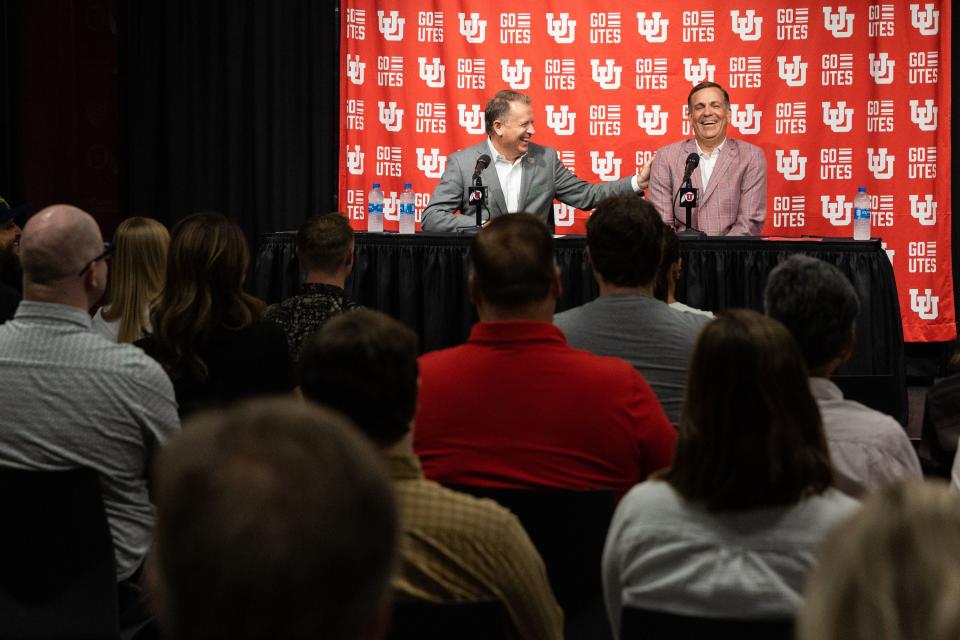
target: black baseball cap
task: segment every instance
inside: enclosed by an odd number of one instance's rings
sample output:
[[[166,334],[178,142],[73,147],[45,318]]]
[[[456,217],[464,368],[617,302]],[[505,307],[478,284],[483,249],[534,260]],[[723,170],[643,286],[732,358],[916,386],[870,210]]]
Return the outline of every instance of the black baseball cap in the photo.
[[[15,207],[11,207],[7,201],[0,195],[0,224],[4,224],[14,218],[21,218],[27,211],[28,207],[25,203]]]

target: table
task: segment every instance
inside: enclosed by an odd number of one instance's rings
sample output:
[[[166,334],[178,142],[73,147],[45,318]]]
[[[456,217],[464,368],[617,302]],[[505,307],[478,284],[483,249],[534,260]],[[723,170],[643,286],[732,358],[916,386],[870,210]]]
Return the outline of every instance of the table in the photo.
[[[902,325],[893,270],[879,240],[859,241],[839,239],[686,238],[679,238],[684,271],[685,302],[694,307],[716,311],[731,307],[748,307],[762,312],[763,289],[770,270],[793,253],[805,253],[835,265],[850,279],[861,301],[861,314],[857,322],[857,345],[850,361],[839,370],[839,375],[862,378],[856,384],[876,387],[878,395],[885,390],[901,396],[904,417],[906,404]],[[417,331],[424,352],[463,343],[476,319],[466,286],[470,265],[469,249],[472,239],[470,235],[427,233],[403,236],[391,233],[373,234],[358,232],[356,236],[355,266],[346,286],[347,295],[365,306],[384,311]],[[295,253],[295,231],[264,234],[258,251],[253,286],[254,294],[271,303],[298,293],[300,279]],[[563,292],[557,306],[558,312],[596,298],[598,290],[585,255],[585,236],[568,236],[556,238],[557,263],[561,267]]]

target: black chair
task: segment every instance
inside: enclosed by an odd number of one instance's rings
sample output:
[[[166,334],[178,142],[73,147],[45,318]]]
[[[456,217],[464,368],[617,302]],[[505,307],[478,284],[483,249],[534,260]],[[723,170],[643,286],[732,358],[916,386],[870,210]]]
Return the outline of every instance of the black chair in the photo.
[[[0,468],[0,601],[0,639],[118,639],[117,582],[112,538],[106,518],[97,473],[89,469],[47,472]]]
[[[615,494],[608,491],[578,491],[556,490],[531,491],[465,486],[450,487],[478,497],[492,499],[513,512],[518,518],[543,559],[553,591],[565,615],[565,637],[569,640],[604,640],[612,637],[604,606],[601,569],[602,555],[607,533],[616,504]]]
[[[514,637],[511,631],[512,627],[504,607],[500,602],[494,601],[437,604],[423,601],[401,600],[394,604],[392,619],[388,640],[505,640]]]
[[[792,618],[765,619],[750,620],[697,617],[630,607],[624,607],[622,612],[620,640],[662,640],[708,638],[736,638],[736,640],[792,640],[794,633],[794,622]]]

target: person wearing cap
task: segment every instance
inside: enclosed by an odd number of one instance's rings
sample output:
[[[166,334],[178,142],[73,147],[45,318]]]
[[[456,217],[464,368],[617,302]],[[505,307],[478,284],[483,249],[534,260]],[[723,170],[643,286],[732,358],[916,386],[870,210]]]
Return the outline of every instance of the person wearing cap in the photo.
[[[19,280],[20,275],[17,245],[21,229],[16,220],[17,209],[11,208],[4,198],[0,197],[0,324],[12,318],[20,302]]]

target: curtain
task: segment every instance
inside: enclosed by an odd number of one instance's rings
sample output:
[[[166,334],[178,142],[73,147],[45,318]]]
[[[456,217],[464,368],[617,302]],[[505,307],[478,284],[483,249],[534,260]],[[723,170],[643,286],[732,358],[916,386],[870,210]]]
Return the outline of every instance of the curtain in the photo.
[[[313,0],[139,0],[119,3],[119,47],[121,114],[121,177],[124,214],[152,216],[169,225],[198,210],[218,210],[237,220],[252,243],[264,232],[296,228],[308,214],[336,209],[338,83],[337,78],[338,4]]]

